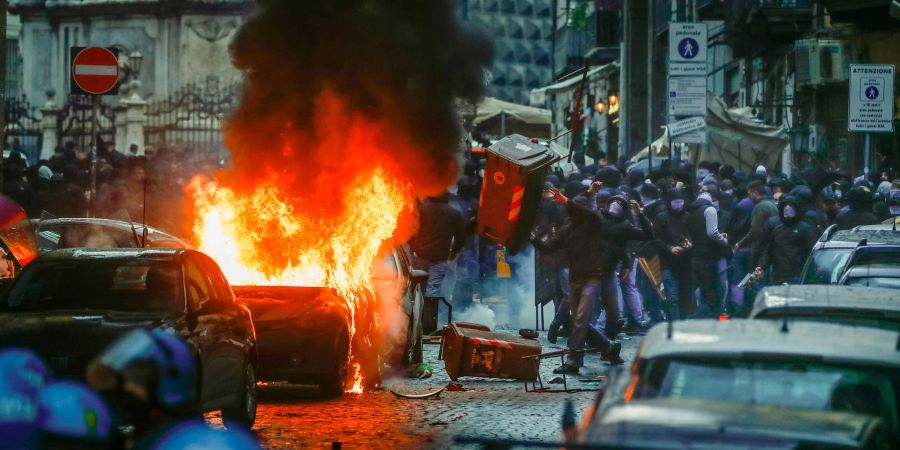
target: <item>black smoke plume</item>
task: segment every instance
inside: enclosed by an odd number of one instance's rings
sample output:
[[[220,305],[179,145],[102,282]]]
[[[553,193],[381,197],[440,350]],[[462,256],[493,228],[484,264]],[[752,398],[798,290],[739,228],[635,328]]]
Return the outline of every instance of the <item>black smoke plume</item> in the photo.
[[[461,129],[454,105],[457,98],[475,101],[482,95],[484,69],[492,60],[493,47],[485,35],[468,31],[458,23],[449,0],[259,0],[257,13],[242,26],[230,48],[235,65],[246,74],[241,103],[229,122],[225,136],[233,154],[235,184],[256,185],[263,178],[276,176],[286,191],[302,199],[304,192],[330,186],[340,198],[341,183],[350,179],[354,173],[374,164],[392,165],[396,176],[406,177],[418,196],[447,186],[454,181]],[[361,148],[345,135],[361,132],[371,135],[372,147]],[[376,126],[357,128],[360,119]]]

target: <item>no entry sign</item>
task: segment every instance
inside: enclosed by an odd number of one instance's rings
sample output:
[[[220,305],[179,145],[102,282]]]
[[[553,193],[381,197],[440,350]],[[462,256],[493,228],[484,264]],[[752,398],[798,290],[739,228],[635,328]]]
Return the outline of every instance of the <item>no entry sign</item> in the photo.
[[[100,47],[71,47],[71,93],[85,95],[113,95],[118,94],[119,68],[116,49]]]

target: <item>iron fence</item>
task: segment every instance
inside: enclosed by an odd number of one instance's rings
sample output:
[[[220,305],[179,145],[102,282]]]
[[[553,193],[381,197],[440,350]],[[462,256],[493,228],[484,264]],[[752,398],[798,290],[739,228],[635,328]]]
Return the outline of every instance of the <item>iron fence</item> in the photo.
[[[216,83],[206,83],[205,85],[189,84],[163,99],[148,103],[145,113],[146,123],[144,130],[146,147],[171,146],[199,151],[221,153],[225,151],[222,136],[222,125],[225,118],[238,103],[238,85],[230,85],[221,87]]]
[[[71,95],[67,100],[59,112],[58,129],[57,131],[61,145],[65,146],[70,142],[74,144],[76,148],[89,151],[93,148],[92,136],[93,96]],[[116,132],[115,128],[115,116],[116,112],[114,106],[101,101],[99,110],[98,123],[99,142],[110,148],[114,145]],[[116,149],[122,152],[126,149]]]
[[[41,123],[39,107],[30,104],[24,95],[17,98],[6,98],[5,103],[5,110],[7,129],[4,150],[19,151],[32,165],[39,159],[42,142]]]

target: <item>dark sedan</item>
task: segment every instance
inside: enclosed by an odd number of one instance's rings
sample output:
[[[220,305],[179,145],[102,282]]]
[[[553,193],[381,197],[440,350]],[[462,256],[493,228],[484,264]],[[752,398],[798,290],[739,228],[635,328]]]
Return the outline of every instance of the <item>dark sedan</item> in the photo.
[[[0,302],[0,346],[21,346],[33,349],[47,360],[57,377],[82,379],[89,361],[118,337],[130,330],[138,327],[168,329],[184,338],[196,352],[201,374],[200,410],[205,411],[222,410],[224,418],[249,426],[254,423],[256,412],[256,338],[249,310],[236,301],[230,286],[214,261],[200,252],[181,249],[69,249],[46,253],[24,268]]]
[[[386,254],[372,266],[372,281],[377,301],[372,303],[379,305],[382,320],[405,324],[405,329],[394,330],[389,341],[402,343],[391,348],[381,350],[368,339],[350,339],[351,314],[346,302],[336,291],[322,287],[260,286],[234,286],[237,298],[251,310],[259,341],[259,380],[318,385],[325,396],[340,396],[348,386],[349,349],[358,354],[371,355],[375,352],[381,352],[385,362],[399,369],[409,364],[422,361],[422,313],[423,299],[417,282],[428,275],[423,272],[412,269],[405,248],[399,247]],[[377,373],[380,367],[377,358],[368,358],[366,373]],[[357,324],[371,323],[365,316],[373,312],[359,310],[356,317]],[[392,314],[403,314],[403,321],[393,321],[385,318]],[[369,378],[367,382],[370,386],[377,384],[378,380]],[[368,333],[356,333],[362,337]]]

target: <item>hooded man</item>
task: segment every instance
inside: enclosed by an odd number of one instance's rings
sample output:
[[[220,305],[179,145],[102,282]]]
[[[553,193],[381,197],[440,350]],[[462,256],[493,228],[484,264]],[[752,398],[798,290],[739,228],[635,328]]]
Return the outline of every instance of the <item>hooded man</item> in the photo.
[[[574,351],[569,354],[566,362],[554,370],[555,373],[566,373],[577,374],[583,363],[583,349],[587,339],[589,324],[594,314],[594,304],[597,292],[601,286],[601,275],[600,268],[603,258],[600,252],[600,241],[604,228],[604,218],[590,207],[590,198],[600,187],[601,183],[596,183],[583,195],[579,195],[570,200],[555,188],[547,190],[553,195],[556,202],[565,206],[569,217],[569,222],[554,234],[533,240],[535,246],[540,250],[546,252],[562,250],[566,264],[569,268],[569,282],[570,292],[569,301],[572,326],[568,341],[568,348]],[[601,349],[603,356],[620,363],[621,344],[611,342],[607,339],[602,345]]]
[[[850,189],[847,195],[847,202],[849,209],[845,212],[839,213],[834,221],[838,230],[844,230],[851,229],[857,226],[876,224],[879,222],[877,216],[871,211],[872,197],[871,193],[865,188],[857,186]]]
[[[687,200],[684,191],[679,188],[673,188],[668,191],[665,210],[657,216],[653,226],[654,244],[660,256],[661,273],[666,292],[666,300],[664,308],[668,320],[674,320],[691,315],[694,311],[692,296],[694,288],[691,269],[691,243],[688,225]]]
[[[602,183],[595,182],[585,194],[570,200],[557,190],[551,190],[557,202],[566,206],[571,222],[556,236],[543,240],[535,240],[535,245],[546,252],[559,248],[563,250],[569,266],[570,298],[571,313],[573,318],[572,329],[568,342],[569,349],[573,351],[563,365],[554,370],[555,373],[577,373],[583,361],[583,355],[575,351],[582,350],[587,340],[591,320],[594,316],[594,303],[598,290],[606,312],[605,334],[593,328],[602,357],[614,364],[623,364],[620,354],[621,344],[610,339],[617,334],[619,311],[614,282],[615,270],[624,257],[627,240],[649,237],[649,221],[641,214],[637,202],[627,203],[622,196],[611,196],[606,211],[596,211],[590,208],[590,197],[602,187]],[[637,214],[642,228],[632,225],[625,217],[629,207]]]
[[[805,262],[817,238],[815,227],[803,219],[800,203],[793,196],[785,195],[779,205],[779,217],[769,222],[753,249],[751,260],[751,266],[756,268],[754,272],[759,276],[763,275],[767,269],[771,268],[770,277],[772,284],[798,283]]]
[[[719,283],[719,272],[720,260],[729,252],[727,236],[719,231],[719,222],[717,202],[719,194],[717,190],[701,192],[690,208],[690,216],[688,220],[688,229],[693,247],[692,262],[692,268],[693,278],[700,291],[701,304],[700,309],[695,316],[702,318],[711,317],[722,312],[721,302],[717,298],[717,287]]]
[[[806,221],[816,229],[817,233],[823,232],[827,226],[827,219],[825,215],[815,207],[815,196],[811,189],[805,185],[800,185],[795,187],[790,191],[790,195],[797,201],[802,213],[802,220]]]
[[[823,212],[826,222],[826,227],[832,225],[835,221],[840,209],[840,203],[833,193],[829,190],[822,191],[822,202]]]

